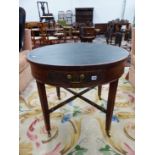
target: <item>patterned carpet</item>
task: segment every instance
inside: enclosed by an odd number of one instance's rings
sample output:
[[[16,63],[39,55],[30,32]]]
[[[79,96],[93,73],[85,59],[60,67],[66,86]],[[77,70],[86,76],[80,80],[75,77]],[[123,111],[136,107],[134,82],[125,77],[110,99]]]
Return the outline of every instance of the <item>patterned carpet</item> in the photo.
[[[39,100],[35,81],[32,81],[26,89],[25,91],[20,94],[20,122],[19,131],[20,129],[19,140],[20,145],[19,147],[20,155],[134,155],[135,145],[135,139],[134,106],[134,89],[129,82],[122,77],[119,81],[119,85],[117,90],[117,94],[114,112],[112,120],[111,131],[111,138],[108,138],[105,132],[105,114],[78,98],[64,106],[50,115],[51,121],[52,134],[51,138],[48,138],[45,128],[41,109]],[[47,95],[50,107],[55,105],[69,97],[73,95],[61,88],[61,101],[57,99],[55,87],[50,86],[46,84]],[[106,101],[108,93],[108,85],[102,85],[102,100],[99,100],[97,93],[97,88],[94,89],[86,93],[84,96],[90,99],[96,103],[106,108]],[[83,89],[74,89],[78,92]]]

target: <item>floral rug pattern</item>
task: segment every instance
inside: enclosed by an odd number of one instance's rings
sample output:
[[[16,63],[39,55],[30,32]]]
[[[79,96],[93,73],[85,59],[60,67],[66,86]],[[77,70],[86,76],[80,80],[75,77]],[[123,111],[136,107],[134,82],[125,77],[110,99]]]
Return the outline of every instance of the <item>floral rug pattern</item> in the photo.
[[[50,114],[51,128],[51,135],[50,139],[47,135],[45,127],[41,108],[35,81],[32,81],[26,89],[25,91],[20,94],[20,104],[19,109],[20,113],[19,120],[20,125],[19,128],[20,133],[19,134],[19,147],[20,155],[134,155],[135,136],[135,126],[134,119],[135,115],[134,111],[135,107],[134,102],[134,88],[123,77],[119,80],[119,84],[117,90],[117,94],[111,127],[111,136],[110,138],[106,135],[105,130],[105,114],[99,110],[78,98],[62,107],[54,112]],[[61,89],[61,100],[58,100],[55,87],[46,85],[47,95],[49,107],[56,105],[66,99],[73,95],[62,88]],[[106,108],[106,103],[108,92],[109,85],[102,85],[102,98],[100,101],[97,94],[97,87],[83,95],[96,103]],[[75,89],[73,90],[78,92],[84,89]]]

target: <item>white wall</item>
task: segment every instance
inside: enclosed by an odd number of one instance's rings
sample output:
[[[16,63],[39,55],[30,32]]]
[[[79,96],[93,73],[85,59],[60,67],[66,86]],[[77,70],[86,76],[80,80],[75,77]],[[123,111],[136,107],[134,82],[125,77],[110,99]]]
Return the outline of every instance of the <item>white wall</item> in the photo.
[[[135,12],[135,1],[133,0],[126,0],[126,7],[125,11],[124,18],[128,19],[128,20],[132,22],[130,23],[133,23]]]
[[[94,9],[94,23],[105,23],[109,21],[117,18],[121,18],[123,0],[44,0],[48,2],[49,6],[49,10],[54,16],[57,21],[58,11],[63,10],[63,11],[70,10],[72,10],[74,14],[75,12],[75,8],[78,7],[93,7]],[[23,7],[26,11],[26,20],[29,21],[39,21],[39,17],[37,7],[37,0],[20,0],[19,3],[19,5]],[[133,22],[134,12],[134,0],[126,0],[126,9],[124,17],[130,21],[131,22]]]

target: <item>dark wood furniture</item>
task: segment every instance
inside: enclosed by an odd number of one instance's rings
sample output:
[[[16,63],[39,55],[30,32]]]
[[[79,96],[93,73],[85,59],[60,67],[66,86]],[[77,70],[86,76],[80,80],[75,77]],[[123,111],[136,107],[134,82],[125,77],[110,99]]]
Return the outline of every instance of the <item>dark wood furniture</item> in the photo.
[[[101,30],[97,33],[100,34],[105,34],[107,30],[107,23],[95,23],[95,29],[99,29]]]
[[[51,23],[55,24],[55,22],[53,14],[49,12],[48,2],[44,1],[37,1],[37,6],[39,15],[40,21],[41,22],[44,20],[49,23],[49,27],[50,26],[50,22],[53,22]]]
[[[29,53],[27,58],[30,63],[31,67],[32,74],[36,80],[38,88],[38,91],[43,112],[45,124],[47,131],[50,136],[50,113],[54,111],[62,106],[78,97],[100,110],[106,113],[106,131],[108,136],[110,136],[110,130],[111,122],[114,106],[118,82],[119,77],[123,74],[124,70],[125,63],[128,56],[128,52],[121,48],[109,45],[104,44],[84,43],[68,43],[64,44],[60,44],[47,46],[35,49]],[[46,95],[45,84],[53,85],[57,87],[58,98],[60,98],[60,86],[66,89],[74,95],[70,98],[49,109]],[[93,88],[98,86],[98,94],[101,99],[101,86],[106,83],[110,83],[107,105],[106,109],[100,106],[88,99],[83,96],[82,95]],[[88,87],[79,94],[68,88],[83,88]]]
[[[75,11],[76,23],[79,27],[82,26],[92,26],[93,24],[93,12],[94,8],[75,8]]]
[[[31,37],[33,45],[33,48],[35,48],[42,45],[43,41],[43,39],[41,35],[40,36],[40,32],[42,28],[42,23],[40,22],[33,21],[29,22],[26,22],[25,27],[26,28],[31,30]]]
[[[107,30],[105,34],[106,38],[106,42],[109,44],[110,42],[112,45],[113,36],[115,39],[115,45],[119,44],[117,45],[121,46],[122,38],[123,38],[123,34],[127,32],[123,30],[122,31],[122,26],[126,26],[124,27],[128,28],[130,24],[129,22],[125,20],[126,21],[122,20],[116,20],[108,22],[107,26]]]
[[[96,31],[94,27],[80,27],[80,38],[81,42],[92,42],[96,37]]]

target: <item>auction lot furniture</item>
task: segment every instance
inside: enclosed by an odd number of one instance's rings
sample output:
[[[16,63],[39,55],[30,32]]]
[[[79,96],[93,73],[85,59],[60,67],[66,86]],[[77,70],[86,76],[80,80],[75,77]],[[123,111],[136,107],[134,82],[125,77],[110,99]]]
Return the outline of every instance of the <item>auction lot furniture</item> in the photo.
[[[76,23],[79,27],[84,26],[92,26],[93,24],[93,14],[94,8],[75,8],[75,15]]]
[[[81,42],[92,42],[96,37],[96,31],[94,27],[80,27],[80,38]]]
[[[48,2],[44,1],[37,1],[37,6],[40,20],[41,23],[43,20],[50,22],[48,23],[52,22],[55,23],[53,14],[49,12]]]
[[[117,89],[118,81],[124,71],[124,67],[128,56],[128,52],[121,48],[109,45],[104,44],[86,43],[67,43],[61,44],[51,45],[35,49],[27,56],[28,61],[30,62],[32,74],[36,80],[38,88],[38,91],[43,112],[46,129],[48,132],[49,137],[50,135],[50,113],[78,97],[83,100],[100,110],[106,113],[106,125],[105,129],[109,137],[110,135],[110,130],[111,122],[114,106],[116,93]],[[72,93],[74,95],[68,99],[49,109],[46,95],[45,84],[49,84],[57,87],[58,98],[60,98],[60,86]],[[98,86],[98,94],[101,99],[101,86],[106,83],[110,83],[107,105],[106,109],[86,98],[82,95],[97,86]],[[87,88],[82,91],[78,93],[69,88]]]

